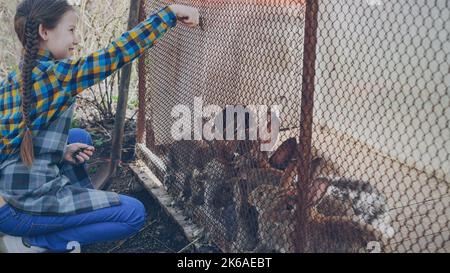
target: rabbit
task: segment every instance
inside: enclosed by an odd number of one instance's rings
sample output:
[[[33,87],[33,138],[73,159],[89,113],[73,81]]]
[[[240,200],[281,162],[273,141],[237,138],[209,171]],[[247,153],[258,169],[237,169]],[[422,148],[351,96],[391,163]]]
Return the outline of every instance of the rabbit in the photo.
[[[362,222],[355,221],[354,217],[342,215],[336,216],[325,215],[319,212],[317,208],[327,194],[331,184],[329,179],[322,177],[318,177],[318,172],[324,163],[323,159],[319,157],[313,159],[311,163],[311,170],[312,186],[307,195],[306,203],[309,233],[306,251],[315,252],[358,252],[365,248],[367,242],[374,240],[380,236],[374,229]],[[258,187],[250,193],[248,201],[258,211],[258,232],[260,243],[257,249],[263,251],[294,252],[294,248],[296,209],[298,201],[297,196],[297,161],[293,160],[286,168],[279,186],[266,184]]]
[[[390,219],[386,202],[385,197],[372,187],[368,182],[356,180],[352,180],[343,178],[330,179],[331,183],[320,207],[327,207],[324,213],[330,215],[335,211],[344,216],[356,216],[366,223],[377,229],[387,238],[391,238],[394,234],[394,230],[390,224]],[[289,158],[295,161],[296,155],[289,155],[288,150],[297,145],[294,138],[283,143],[277,151],[271,157],[270,163],[278,167],[284,168]],[[283,188],[288,189],[292,192],[296,189],[295,184],[297,171],[296,167],[291,165],[286,166],[286,173],[281,183]],[[324,162],[321,158],[316,158],[312,160],[311,167],[312,172],[317,172]],[[291,172],[291,175],[286,175]]]
[[[204,205],[214,216],[218,209],[226,207],[231,203],[232,199],[232,195],[231,184],[229,183],[230,175],[231,171],[229,170],[229,166],[225,164],[218,159],[215,158],[208,162],[202,172],[204,184]]]
[[[203,190],[204,201],[203,205],[207,208],[212,216],[218,216],[222,210],[230,209],[228,208],[233,205],[233,192],[232,185],[230,182],[229,171],[227,166],[216,159],[214,159],[206,165],[205,169],[203,174],[205,178],[203,181],[203,185],[204,191]]]
[[[241,117],[234,111],[239,111],[239,109],[235,109],[234,106],[227,106],[218,114],[212,119],[216,132],[220,134],[221,139],[216,139],[210,142],[214,153],[214,157],[218,159],[224,163],[228,163],[232,161],[236,154],[244,154],[251,147],[247,144],[252,142],[249,139],[248,132],[250,125],[250,119],[255,117],[255,114],[251,111],[244,112],[244,128],[241,128],[242,124],[237,121],[238,117]],[[246,132],[246,138],[243,140],[237,140],[238,131],[243,130]],[[229,117],[230,113],[234,114],[230,123]],[[227,135],[230,131],[233,135]],[[232,139],[228,138],[232,136]]]
[[[178,172],[168,173],[164,176],[163,185],[166,191],[173,197],[175,202],[185,203],[190,200],[191,190],[189,179],[187,178],[185,173],[177,171]]]
[[[236,171],[236,175],[233,189],[234,202],[236,206],[238,218],[238,238],[234,244],[242,247],[235,250],[239,251],[247,251],[254,249],[257,239],[257,230],[258,214],[255,209],[255,207],[250,205],[248,201],[248,195],[259,186],[264,185],[270,185],[276,187],[283,187],[294,186],[295,173],[297,169],[297,161],[292,161],[285,170],[277,169],[268,164],[263,167],[257,159],[243,155],[235,159],[234,163],[234,167]],[[315,158],[313,162],[312,172],[315,173],[319,167],[324,161],[320,158]]]
[[[235,210],[231,201],[232,199],[232,191],[230,188],[226,188],[228,184],[226,178],[227,167],[217,159],[213,158],[202,170],[194,167],[190,180],[185,183],[190,185],[189,191],[190,189],[189,199],[186,203],[192,207],[185,211],[185,215],[191,218],[194,217],[194,210],[201,211],[209,220],[212,223],[210,227],[217,232],[220,232],[222,237],[232,241],[236,234],[236,221]]]
[[[295,217],[295,202],[292,202],[292,195],[288,195],[281,187],[267,184],[259,186],[249,194],[248,201],[251,206],[254,207],[257,213],[258,235],[259,243],[255,250],[257,252],[294,252],[293,235],[295,227],[293,226]]]
[[[310,218],[310,221],[308,225],[308,238],[305,251],[309,252],[318,253],[357,253],[366,252],[369,242],[377,241],[380,235],[368,225],[355,221],[351,217],[331,216],[327,216],[317,213],[317,209],[312,211],[316,212],[315,216]]]
[[[204,141],[194,141],[183,140],[172,143],[168,148],[167,157],[168,168],[166,176],[164,180],[164,184],[169,193],[173,195],[178,200],[185,202],[190,201],[192,193],[192,178],[194,169],[202,169],[208,160],[212,157],[211,150],[208,143]]]
[[[295,252],[294,238],[296,213],[296,205],[298,201],[295,193],[291,193],[288,188],[266,184],[258,187],[249,194],[248,201],[251,206],[255,207],[258,214],[258,232],[260,243],[256,252],[272,252],[272,251],[285,253],[286,252]],[[324,189],[328,183],[322,179],[314,179],[314,185],[317,189],[318,194],[325,191]],[[285,173],[283,179],[290,177],[289,173]],[[314,198],[308,197],[313,202],[318,202]],[[297,164],[290,163],[290,167]],[[291,169],[288,166],[287,170]]]
[[[267,168],[258,168],[256,161],[246,160],[241,162],[240,171],[240,175],[233,179],[233,199],[236,206],[238,219],[238,238],[234,244],[242,248],[236,248],[236,252],[245,251],[249,251],[255,248],[257,241],[257,233],[258,213],[254,206],[250,205],[248,201],[248,197],[250,193],[260,186],[264,185],[271,186],[275,188],[282,188],[282,184],[292,184],[292,182],[285,182],[287,181],[291,181],[294,177],[289,173],[295,169],[291,167],[283,171],[271,167]],[[292,162],[291,166],[297,166],[296,162]],[[318,160],[322,162],[322,158]]]
[[[190,202],[192,206],[200,206],[204,204],[204,202],[205,184],[207,180],[207,176],[202,172],[198,169],[196,167],[193,171],[190,184],[191,186],[191,198]]]
[[[183,171],[187,173],[191,173],[194,167],[201,169],[204,168],[205,164],[213,157],[212,152],[209,146],[210,144],[205,141],[189,140],[183,140],[172,143],[169,147],[168,152],[169,164],[169,168],[170,168],[176,171]]]
[[[273,168],[268,164],[267,155],[261,152],[257,153],[261,156],[253,156],[254,152],[258,152],[258,142],[247,143],[247,148],[253,146],[241,155],[239,153],[232,163],[233,172],[234,177],[229,181],[232,186],[233,203],[235,207],[235,213],[237,217],[237,236],[232,245],[234,252],[245,252],[253,250],[257,244],[257,213],[254,207],[248,203],[248,194],[258,186],[264,184],[274,185],[278,186],[283,175],[283,171]],[[244,149],[239,150],[243,151]]]
[[[224,238],[230,242],[235,241],[236,239],[237,234],[238,230],[236,209],[234,203],[230,203],[225,206],[218,209],[217,209],[216,213],[217,217],[216,218],[220,224],[222,226],[220,227],[215,227],[220,229],[222,234],[222,238]]]
[[[233,203],[233,193],[229,175],[229,167],[218,158],[214,158],[205,165],[204,169],[200,171],[197,169],[194,170],[191,184],[192,195],[191,193],[191,204],[198,207],[212,223],[217,223],[210,227],[219,232],[220,232],[221,236],[231,242],[236,237],[237,221],[236,210]]]
[[[343,178],[334,178],[330,180],[330,185],[325,196],[322,201],[318,206],[323,214],[332,215],[340,214],[345,216],[354,215],[360,220],[381,232],[385,238],[392,238],[395,232],[390,223],[389,209],[387,205],[385,196],[373,187],[369,182],[365,181],[355,180]]]
[[[328,179],[324,178],[315,178],[311,188],[306,196],[306,200],[305,205],[307,209],[306,220],[307,240],[305,243],[305,252],[360,252],[365,249],[368,242],[377,240],[376,233],[366,225],[353,221],[352,217],[338,216],[325,216],[317,211],[316,205],[320,203],[330,184]],[[283,188],[270,185],[262,185],[249,194],[249,203],[255,207],[258,213],[258,233],[260,241],[259,245],[255,250],[259,252],[261,251],[268,252],[272,251],[279,252],[295,252],[295,232],[297,201],[297,196],[290,194]]]
[[[259,151],[258,152],[259,142],[250,149],[249,154],[246,154],[236,157],[232,164],[235,170],[235,175],[249,180],[260,179],[266,180],[259,183],[262,184],[267,184],[264,182],[273,181],[268,183],[277,184],[286,172],[287,166],[293,161],[297,162],[296,157],[297,147],[295,139],[289,139],[282,144],[274,153],[270,159],[268,157],[268,153]],[[295,172],[294,165],[287,172]],[[313,161],[313,167],[316,161]]]
[[[216,125],[220,120],[224,126],[222,128],[223,138],[230,137],[225,133],[229,131],[233,132],[233,140],[219,140],[215,141],[218,153],[220,155],[228,162],[232,161],[236,155],[241,156],[245,155],[248,158],[255,159],[260,167],[265,168],[269,168],[269,161],[268,152],[262,149],[262,145],[270,143],[273,139],[267,140],[261,139],[261,131],[259,134],[255,134],[256,139],[251,138],[251,132],[256,132],[252,125],[256,127],[256,121],[258,120],[258,116],[252,111],[247,108],[243,114],[244,119],[243,123],[239,123],[237,119],[242,116],[233,111],[242,111],[242,109],[238,110],[233,108],[231,113],[234,113],[233,122],[229,122],[228,118],[230,106],[226,106],[220,114],[215,117]],[[267,131],[270,133],[272,129],[272,123],[279,123],[280,121],[278,116],[270,111],[267,111],[267,125],[266,123]],[[243,132],[245,133],[245,139],[238,139],[238,134]]]
[[[229,180],[233,187],[233,204],[234,204],[237,223],[237,235],[232,245],[233,251],[238,253],[252,251],[257,245],[258,239],[257,228],[258,222],[256,209],[248,203],[248,195],[250,191],[257,187],[257,185],[248,183],[248,181],[235,177]]]
[[[256,179],[270,177],[268,180],[275,181],[272,177],[282,177],[285,175],[285,180],[290,176],[293,180],[297,173],[298,152],[296,139],[292,138],[284,142],[274,153],[268,161],[265,153],[260,152],[258,157],[252,154],[239,155],[233,160],[232,165],[235,171],[235,175],[245,179],[249,176],[251,181],[256,175]],[[317,157],[312,160],[311,171],[313,173],[317,172],[318,168],[322,166],[324,162],[322,158]],[[290,174],[286,176],[286,173]],[[285,181],[284,183],[289,183]]]

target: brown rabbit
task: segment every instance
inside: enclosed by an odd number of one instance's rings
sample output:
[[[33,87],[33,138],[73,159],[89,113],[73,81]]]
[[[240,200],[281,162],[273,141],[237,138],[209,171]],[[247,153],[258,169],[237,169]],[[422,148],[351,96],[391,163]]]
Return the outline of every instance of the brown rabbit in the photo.
[[[306,223],[307,238],[305,252],[362,252],[370,241],[374,241],[378,238],[376,232],[370,226],[355,222],[353,217],[333,216],[326,216],[317,212],[316,205],[319,204],[326,192],[329,185],[329,180],[324,178],[315,178],[306,197],[307,219]],[[256,251],[295,252],[295,226],[296,222],[297,196],[290,193],[282,188],[269,185],[262,185],[249,194],[249,203],[255,207],[258,213],[258,232],[260,243]]]
[[[258,215],[258,232],[260,244],[256,251],[274,252],[295,252],[294,238],[295,230],[296,208],[297,200],[296,195],[290,193],[285,189],[279,186],[267,185],[261,185],[251,192],[248,199],[249,203],[256,208]],[[318,201],[322,192],[326,193],[327,181],[320,179],[315,179],[313,187],[318,189],[307,196],[308,205]]]
[[[233,184],[233,193],[234,203],[237,209],[238,231],[238,237],[235,243],[237,252],[244,251],[249,251],[255,247],[257,232],[258,213],[253,205],[249,204],[249,194],[261,185],[271,186],[285,190],[289,188],[291,191],[295,186],[297,161],[290,158],[288,160],[293,160],[285,170],[277,169],[273,167],[265,160],[266,164],[262,164],[263,161],[250,156],[244,155],[235,159],[234,165],[236,172],[236,177]],[[323,161],[320,157],[313,160],[312,173],[316,173]],[[276,153],[281,153],[280,149],[286,149],[286,145],[278,148]],[[269,201],[272,199],[265,199]]]
[[[261,185],[268,185],[279,186],[285,172],[281,170],[272,167],[268,162],[268,158],[267,153],[263,153],[259,149],[260,142],[246,142],[246,153],[237,156],[233,161],[233,165],[235,177],[231,181],[233,188],[233,203],[236,209],[237,225],[237,235],[236,239],[233,243],[233,252],[246,252],[251,251],[257,246],[258,229],[258,214],[255,208],[248,203],[248,194]],[[244,149],[239,150],[243,151]]]
[[[238,122],[236,112],[233,118],[234,122],[230,123],[227,119],[227,108],[225,108],[217,118],[223,118],[224,129],[223,134],[225,140],[225,129],[234,132],[234,140],[216,141],[219,153],[219,154],[223,155],[228,159],[232,159],[236,156],[244,156],[248,158],[251,158],[256,161],[258,166],[262,168],[270,168],[268,152],[262,149],[262,144],[267,144],[275,140],[262,140],[259,133],[257,139],[251,139],[250,130],[252,130],[252,121],[257,121],[257,115],[252,111],[245,112],[243,117],[245,119],[243,124]],[[266,121],[267,132],[271,133],[273,122],[278,123],[280,122],[278,116],[270,111],[268,111]],[[245,132],[245,140],[238,140],[238,132]]]
[[[281,188],[293,194],[294,194],[297,189],[297,185],[296,184],[298,180],[298,160],[294,160],[289,163],[289,164],[285,170],[281,179],[280,184]],[[315,157],[311,162],[311,176],[312,178],[317,177],[321,167],[324,165],[325,161],[320,157]]]

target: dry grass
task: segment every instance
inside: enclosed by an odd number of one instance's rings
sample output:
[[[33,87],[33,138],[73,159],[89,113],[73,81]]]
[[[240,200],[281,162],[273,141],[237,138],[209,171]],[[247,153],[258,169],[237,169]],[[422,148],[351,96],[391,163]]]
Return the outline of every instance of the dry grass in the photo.
[[[14,29],[13,21],[15,10],[15,8],[19,2],[19,0],[0,0],[0,45],[1,43],[0,52],[0,80],[4,79],[8,73],[8,71],[12,70],[17,64],[19,60],[20,52],[21,45],[16,36]]]

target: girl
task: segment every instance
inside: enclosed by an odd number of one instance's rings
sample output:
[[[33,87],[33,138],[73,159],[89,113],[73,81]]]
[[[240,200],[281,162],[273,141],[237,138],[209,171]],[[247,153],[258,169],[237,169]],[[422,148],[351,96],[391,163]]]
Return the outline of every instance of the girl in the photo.
[[[135,233],[142,227],[145,217],[145,209],[138,200],[110,192],[94,190],[83,163],[91,157],[94,151],[86,132],[69,132],[76,94],[105,79],[114,72],[137,58],[155,43],[159,38],[179,21],[187,26],[196,27],[200,21],[198,9],[180,5],[167,6],[115,40],[105,48],[80,59],[70,59],[79,41],[75,34],[77,15],[73,7],[64,0],[25,0],[18,6],[15,18],[15,30],[24,48],[22,59],[17,69],[9,74],[6,80],[0,84],[0,232],[7,234],[0,241],[0,252],[27,252],[32,253],[49,251],[58,252],[71,251],[72,247],[106,241],[123,239]],[[79,152],[82,147],[85,152]]]

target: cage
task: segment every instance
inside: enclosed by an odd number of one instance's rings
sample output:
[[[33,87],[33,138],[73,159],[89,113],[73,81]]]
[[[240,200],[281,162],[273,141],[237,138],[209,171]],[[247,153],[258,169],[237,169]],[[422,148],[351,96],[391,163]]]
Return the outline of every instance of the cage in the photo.
[[[170,31],[139,62],[138,156],[156,175],[187,216],[206,229],[219,247],[226,252],[449,252],[450,110],[449,69],[450,41],[448,37],[450,26],[448,0],[431,1],[305,0],[221,0],[215,1],[187,0],[180,3],[199,7],[203,21],[203,28],[192,29],[180,26]],[[141,3],[141,20],[169,3],[165,0]]]

